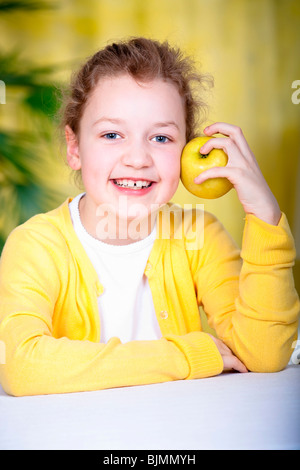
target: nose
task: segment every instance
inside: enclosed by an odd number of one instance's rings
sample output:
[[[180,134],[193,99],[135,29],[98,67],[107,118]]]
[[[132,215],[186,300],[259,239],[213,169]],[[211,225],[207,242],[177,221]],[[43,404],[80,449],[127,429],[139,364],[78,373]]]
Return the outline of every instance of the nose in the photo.
[[[150,167],[152,164],[152,158],[148,147],[145,142],[135,141],[128,145],[128,146],[124,151],[122,158],[121,158],[123,165],[132,167],[136,169],[141,169],[145,167]]]

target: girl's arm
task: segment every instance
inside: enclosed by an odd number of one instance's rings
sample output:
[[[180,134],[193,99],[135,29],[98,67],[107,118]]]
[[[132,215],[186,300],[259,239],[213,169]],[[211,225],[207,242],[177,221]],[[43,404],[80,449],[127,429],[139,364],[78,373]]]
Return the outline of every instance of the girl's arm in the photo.
[[[220,167],[208,170],[195,179],[198,184],[208,178],[225,177],[232,181],[246,214],[246,219],[241,252],[242,265],[239,277],[232,276],[230,253],[234,252],[234,245],[223,229],[217,224],[213,224],[205,232],[206,239],[212,240],[211,247],[208,251],[205,268],[198,271],[199,301],[203,302],[210,323],[216,330],[220,339],[236,354],[249,370],[266,372],[280,370],[287,364],[292,352],[292,344],[297,335],[297,326],[299,314],[299,299],[294,284],[292,268],[296,256],[294,242],[285,215],[281,213],[277,202],[266,182],[240,128],[223,123],[215,123],[204,130],[207,135],[219,132],[229,137],[211,139],[202,147],[201,152],[207,154],[213,147],[222,149],[228,154],[228,163],[226,167]]]
[[[206,333],[194,332],[182,336],[170,335],[155,341],[133,341],[123,344],[116,336],[104,344],[86,339],[74,339],[76,332],[64,337],[55,337],[53,332],[56,319],[53,315],[55,305],[59,302],[59,290],[67,285],[68,278],[67,253],[60,249],[55,252],[55,243],[41,242],[41,236],[33,231],[20,228],[14,231],[9,238],[2,254],[0,266],[0,340],[5,346],[5,364],[0,364],[0,380],[5,392],[16,396],[97,390],[107,388],[155,383],[181,379],[189,379],[206,377],[218,374],[223,371],[223,362],[214,342]],[[50,233],[44,231],[43,237],[54,240]],[[63,310],[67,307],[63,304],[59,307]],[[89,337],[88,327],[85,336]],[[61,260],[56,260],[57,255]]]
[[[262,372],[272,372],[281,370],[286,366],[292,353],[292,345],[297,336],[297,330],[300,307],[299,300],[294,284],[292,268],[294,264],[295,254],[294,244],[285,215],[283,213],[278,226],[270,225],[253,216],[247,215],[239,264],[237,247],[220,222],[214,218],[205,225],[204,247],[199,253],[199,258],[191,261],[196,267],[194,277],[197,290],[198,303],[202,304],[210,325],[216,332],[219,339],[242,361],[249,371]]]

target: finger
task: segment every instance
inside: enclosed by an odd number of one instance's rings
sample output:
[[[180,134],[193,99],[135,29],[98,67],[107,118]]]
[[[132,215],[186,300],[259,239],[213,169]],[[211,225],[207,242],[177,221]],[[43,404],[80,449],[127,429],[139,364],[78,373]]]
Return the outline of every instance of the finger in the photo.
[[[236,356],[232,355],[227,355],[229,356],[223,356],[224,370],[232,369],[237,371],[241,373],[247,373],[248,371],[246,367]]]
[[[233,137],[235,133],[235,129],[238,127],[231,124],[223,122],[216,122],[212,124],[211,124],[204,129],[204,133],[207,135],[212,135],[218,133],[220,133],[229,137]]]
[[[213,134],[220,133],[229,137],[232,139],[247,159],[253,159],[254,156],[244,136],[243,132],[241,128],[237,126],[223,122],[217,122],[209,126],[204,129],[204,133],[208,136],[212,136]]]
[[[222,149],[226,153],[228,157],[228,161],[227,166],[233,163],[237,164],[237,162],[241,160],[241,155],[240,151],[234,142],[229,138],[221,138],[217,137],[219,138],[214,138],[209,140],[199,149],[201,154],[206,155],[215,148],[218,149]]]
[[[215,167],[204,171],[194,179],[194,183],[196,184],[200,184],[209,179],[214,178],[226,178],[233,184],[235,184],[235,180],[236,180],[234,171],[231,171],[234,169],[228,169],[228,166],[224,167]]]

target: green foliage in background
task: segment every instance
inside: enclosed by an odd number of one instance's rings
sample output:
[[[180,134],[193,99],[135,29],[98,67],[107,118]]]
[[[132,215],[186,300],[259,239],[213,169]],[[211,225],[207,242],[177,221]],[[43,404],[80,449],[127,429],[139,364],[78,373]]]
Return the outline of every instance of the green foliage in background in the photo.
[[[1,1],[0,4],[0,13],[13,13],[17,11],[23,10],[24,11],[31,11],[45,9],[50,9],[57,8],[57,4],[52,2],[39,1],[27,0],[14,0],[16,1],[10,0],[12,1]]]
[[[47,163],[44,156],[51,147],[56,112],[59,104],[59,97],[56,86],[48,79],[54,71],[51,67],[37,68],[30,63],[21,61],[19,51],[11,51],[5,54],[0,52],[0,79],[5,83],[7,96],[8,91],[18,93],[21,97],[18,105],[27,118],[28,130],[21,132],[17,129],[8,130],[0,127],[0,254],[8,234],[15,226],[19,225],[35,214],[51,209],[62,196],[51,185],[47,179]],[[0,16],[5,17],[2,13],[10,14],[18,10],[29,11],[55,7],[56,5],[45,2],[27,1],[2,1],[0,5]]]

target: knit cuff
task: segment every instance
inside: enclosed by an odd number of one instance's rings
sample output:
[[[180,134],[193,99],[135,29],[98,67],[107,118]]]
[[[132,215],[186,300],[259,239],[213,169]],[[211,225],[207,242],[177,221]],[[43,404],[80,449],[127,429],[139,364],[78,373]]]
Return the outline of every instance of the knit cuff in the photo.
[[[184,354],[189,365],[190,370],[186,379],[194,379],[214,376],[220,374],[223,370],[223,361],[220,353],[214,341],[207,333],[201,332],[192,332],[182,336],[176,335],[169,335],[165,337],[168,340],[173,342],[181,351]]]
[[[277,226],[269,224],[262,220],[251,214],[246,215],[242,244],[241,257],[247,262],[258,265],[272,265],[289,263],[293,264],[296,254],[294,242],[286,216],[283,212],[281,218]]]

